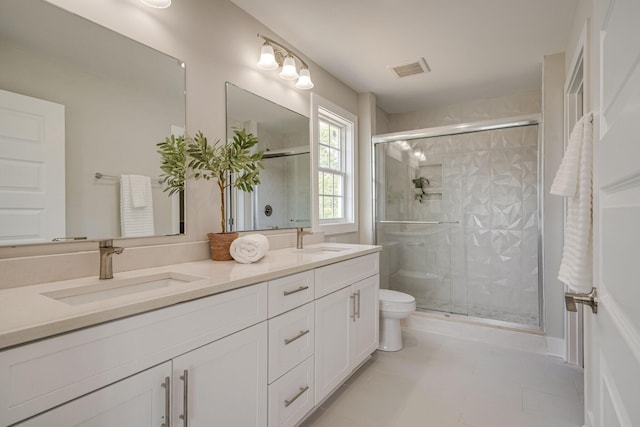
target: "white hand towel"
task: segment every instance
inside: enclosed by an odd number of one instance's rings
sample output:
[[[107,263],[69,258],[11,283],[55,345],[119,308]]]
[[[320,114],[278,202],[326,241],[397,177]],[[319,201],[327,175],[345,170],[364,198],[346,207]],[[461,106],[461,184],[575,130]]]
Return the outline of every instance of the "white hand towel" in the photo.
[[[120,201],[121,223],[121,233],[122,237],[134,237],[151,236],[155,235],[154,224],[154,216],[152,195],[149,182],[149,191],[144,191],[144,197],[145,207],[134,208],[131,190],[131,182],[130,175],[120,175]]]
[[[267,238],[261,234],[250,234],[238,238],[231,243],[230,250],[230,254],[237,262],[245,264],[256,262],[266,255],[269,249],[269,243]]]
[[[151,180],[148,176],[134,175],[129,175],[131,194],[132,204],[134,208],[142,208],[148,205],[146,203],[147,194],[151,194]]]
[[[579,120],[572,130],[566,152],[551,188],[551,194],[567,197],[567,211],[566,226],[562,259],[558,278],[576,292],[589,292],[593,286],[592,273],[592,237],[593,233],[592,212],[592,195],[593,129],[592,125],[593,115],[589,112]]]

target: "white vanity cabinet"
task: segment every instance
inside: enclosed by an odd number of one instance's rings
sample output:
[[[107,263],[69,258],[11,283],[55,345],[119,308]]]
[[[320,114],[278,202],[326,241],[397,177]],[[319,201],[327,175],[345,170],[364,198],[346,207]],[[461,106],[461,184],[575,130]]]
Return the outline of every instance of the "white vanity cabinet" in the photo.
[[[0,350],[0,426],[41,427],[49,426],[116,427],[294,427],[365,361],[378,345],[378,253],[371,253],[317,267],[304,265],[295,273],[239,288]]]
[[[170,385],[174,401],[171,407],[182,408],[182,384],[175,372],[191,368],[187,361],[218,357],[234,359],[238,363],[228,372],[248,371],[251,376],[251,384],[247,383],[247,375],[241,374],[238,381],[247,393],[233,403],[244,408],[239,414],[261,411],[260,421],[266,418],[266,348],[267,288],[265,282],[88,328],[5,350],[0,352],[0,426],[9,425],[41,413],[44,420],[51,408],[74,403],[76,398],[90,398],[90,393],[120,386],[118,381],[135,378],[154,366],[169,363],[173,366],[168,373],[163,374],[160,382],[143,386],[160,392],[165,376],[171,377]],[[201,361],[190,387],[194,387],[188,397],[195,402],[191,407],[197,414],[207,397],[198,395],[204,382],[217,390],[233,387],[226,377],[215,377],[218,372],[204,368]],[[236,342],[245,337],[243,330],[253,325],[262,326],[253,330],[262,337],[249,337],[243,347]],[[215,355],[216,346],[237,352],[231,356]],[[96,423],[92,427],[130,426],[140,427],[136,424]],[[149,409],[163,417],[164,405],[158,412],[149,401]],[[246,360],[253,360],[249,365],[238,368]],[[105,401],[100,403],[110,407],[113,403]],[[261,385],[262,389],[256,389],[257,380]],[[203,373],[211,375],[210,379],[205,378]],[[253,425],[237,423],[241,427]],[[262,400],[255,399],[258,392]],[[175,421],[172,426],[182,426]]]
[[[379,282],[377,253],[366,256],[316,269],[316,290],[324,288],[328,294],[317,299],[315,303],[316,314],[315,373],[315,405],[319,404],[355,370],[378,346],[378,292]],[[342,287],[335,290],[338,282]]]

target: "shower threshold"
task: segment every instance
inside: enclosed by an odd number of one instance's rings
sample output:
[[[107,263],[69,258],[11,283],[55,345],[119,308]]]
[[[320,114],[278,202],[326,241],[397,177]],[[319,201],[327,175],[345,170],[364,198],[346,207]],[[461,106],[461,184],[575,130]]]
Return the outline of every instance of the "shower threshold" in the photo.
[[[424,317],[428,317],[451,321],[453,322],[464,323],[518,332],[522,332],[537,335],[544,335],[544,331],[539,327],[531,325],[510,322],[466,315],[428,309],[418,307],[414,314]]]

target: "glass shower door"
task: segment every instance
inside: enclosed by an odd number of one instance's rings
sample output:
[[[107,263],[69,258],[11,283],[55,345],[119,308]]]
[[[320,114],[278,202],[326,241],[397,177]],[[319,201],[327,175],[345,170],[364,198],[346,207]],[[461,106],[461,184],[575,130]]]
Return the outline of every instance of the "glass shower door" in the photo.
[[[383,246],[381,273],[382,287],[407,293],[415,297],[417,308],[462,314],[466,314],[466,292],[463,281],[452,270],[452,239],[460,225],[456,222],[422,221],[382,221],[377,222],[377,243]]]

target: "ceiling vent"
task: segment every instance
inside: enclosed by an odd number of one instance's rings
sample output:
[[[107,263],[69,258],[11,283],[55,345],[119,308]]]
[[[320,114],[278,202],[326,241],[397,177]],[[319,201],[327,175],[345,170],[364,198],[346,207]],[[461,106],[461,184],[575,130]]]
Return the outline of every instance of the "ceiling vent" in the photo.
[[[400,78],[406,77],[418,74],[427,73],[431,71],[426,62],[424,58],[418,58],[420,59],[407,61],[400,64],[388,67],[395,77]]]

